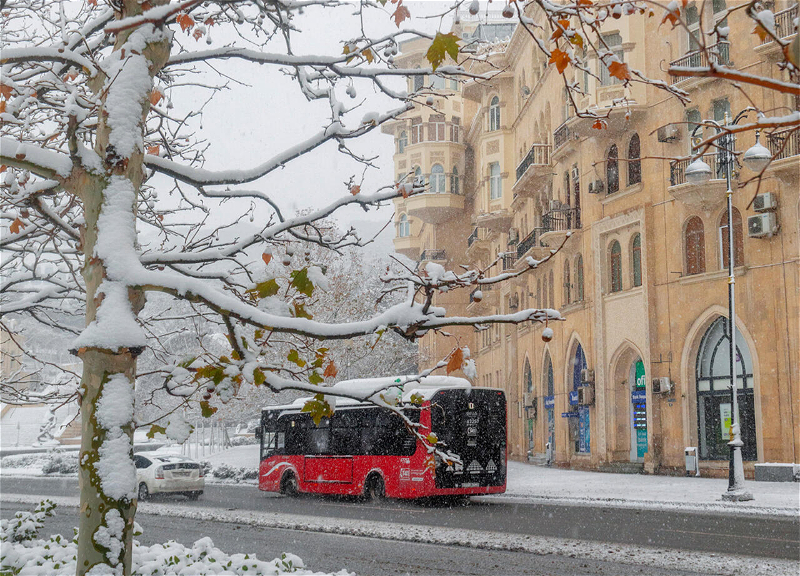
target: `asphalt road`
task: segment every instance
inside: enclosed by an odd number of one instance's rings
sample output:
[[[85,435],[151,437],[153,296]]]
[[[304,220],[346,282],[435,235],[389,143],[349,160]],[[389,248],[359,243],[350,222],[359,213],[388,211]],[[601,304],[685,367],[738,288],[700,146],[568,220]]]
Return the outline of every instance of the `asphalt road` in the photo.
[[[711,512],[706,513],[581,506],[566,506],[558,504],[492,502],[490,496],[463,506],[433,506],[410,502],[387,502],[376,505],[362,501],[312,497],[288,498],[258,491],[254,486],[207,485],[205,493],[198,502],[192,502],[179,497],[160,496],[155,500],[164,504],[179,498],[182,506],[196,506],[235,510],[265,511],[333,518],[382,521],[416,525],[492,531],[537,536],[569,538],[670,549],[737,554],[796,560],[800,558],[800,519],[785,517],[733,517]],[[72,478],[7,478],[0,480],[0,494],[27,494],[77,497],[77,480]],[[318,534],[314,537],[292,531],[286,538],[321,541],[348,537]],[[166,534],[175,533],[174,527],[170,532],[168,519],[151,516],[147,522],[156,527],[163,525]],[[235,529],[228,525],[218,528],[216,524],[209,534]],[[397,542],[386,542],[376,546],[390,550],[398,546]],[[309,557],[304,542],[301,557]],[[197,521],[198,530],[186,543],[202,532]],[[4,515],[10,505],[2,504]],[[308,544],[308,549],[312,551],[316,545]],[[187,520],[181,519],[181,530]],[[269,530],[278,533],[283,530]]]

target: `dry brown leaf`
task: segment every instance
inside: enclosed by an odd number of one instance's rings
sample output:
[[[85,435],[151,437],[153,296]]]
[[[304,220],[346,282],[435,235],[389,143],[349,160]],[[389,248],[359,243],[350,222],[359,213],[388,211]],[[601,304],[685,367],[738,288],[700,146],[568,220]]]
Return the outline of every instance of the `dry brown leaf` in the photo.
[[[181,13],[176,17],[176,21],[180,26],[183,31],[187,31],[192,29],[195,23],[192,17],[185,13]]]
[[[323,372],[323,376],[326,378],[332,378],[336,376],[338,372],[334,362],[331,360],[326,367]]]
[[[163,95],[160,90],[156,89],[153,89],[150,94],[150,98],[149,96],[150,101],[153,106],[157,105],[161,100],[163,97]]]
[[[355,195],[359,194],[361,190],[359,185],[353,185],[350,189],[350,193],[353,195]]]
[[[266,252],[262,254],[262,260],[268,265],[272,258],[272,254],[266,253]]]
[[[551,52],[551,57],[548,63],[554,63],[559,73],[563,73],[570,61],[569,55],[565,52],[557,48]]]
[[[610,76],[617,78],[622,81],[631,80],[631,75],[627,64],[615,61],[610,64],[608,68]]]
[[[461,348],[457,348],[450,356],[446,367],[446,371],[448,375],[453,372],[457,370],[461,369],[464,360],[463,356],[463,352]]]
[[[25,224],[18,218],[16,218],[12,223],[9,228],[10,232],[13,234],[18,234],[21,230],[25,228]]]

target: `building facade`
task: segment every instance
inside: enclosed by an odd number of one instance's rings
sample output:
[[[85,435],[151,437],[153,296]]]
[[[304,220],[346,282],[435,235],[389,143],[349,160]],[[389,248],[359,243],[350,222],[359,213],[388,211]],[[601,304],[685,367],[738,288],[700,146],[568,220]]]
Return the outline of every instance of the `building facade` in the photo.
[[[478,385],[504,387],[509,399],[509,457],[551,459],[556,465],[597,469],[641,469],[653,473],[683,473],[685,447],[698,447],[703,475],[726,475],[731,403],[727,324],[728,302],[726,181],[713,153],[704,158],[714,173],[705,187],[686,182],[686,161],[668,161],[690,153],[693,123],[709,118],[720,121],[755,102],[763,110],[798,110],[795,98],[760,89],[740,91],[722,80],[669,77],[665,63],[693,65],[699,57],[685,31],[659,25],[660,18],[624,18],[607,21],[604,40],[629,67],[684,89],[691,100],[686,106],[649,84],[619,84],[596,56],[585,55],[595,76],[566,70],[587,94],[578,105],[608,111],[612,102],[627,97],[629,105],[615,108],[605,129],[592,128],[593,120],[576,117],[564,94],[564,80],[522,28],[463,19],[454,29],[463,38],[479,37],[497,74],[491,81],[450,82],[434,76],[409,81],[409,90],[428,88],[433,97],[382,130],[394,137],[396,179],[425,178],[429,192],[395,201],[395,250],[422,264],[433,260],[452,270],[463,264],[487,269],[487,275],[524,267],[528,256],[541,261],[564,242],[557,254],[532,271],[476,296],[464,288],[439,297],[450,315],[512,312],[533,307],[557,309],[565,321],[550,323],[555,338],[545,343],[541,325],[508,325],[425,336],[420,342],[423,357],[440,360],[457,344],[469,346],[478,368]],[[800,462],[800,132],[761,139],[770,150],[782,152],[766,171],[759,190],[770,194],[758,212],[748,205],[755,194],[755,183],[737,187],[753,174],[741,166],[734,175],[734,233],[738,381],[745,470],[751,477],[754,462]],[[735,68],[781,79],[779,47],[752,34],[752,21],[738,10],[728,16],[731,42],[716,45],[716,56]],[[797,2],[776,5],[779,35],[796,35]],[[398,65],[412,67],[424,61],[425,42],[402,44]],[[698,9],[705,9],[704,22],[722,17],[725,1],[690,3],[689,20],[695,26]],[[748,218],[761,215],[770,226],[768,235],[748,228]],[[753,134],[743,134],[735,144],[741,153],[755,143]]]

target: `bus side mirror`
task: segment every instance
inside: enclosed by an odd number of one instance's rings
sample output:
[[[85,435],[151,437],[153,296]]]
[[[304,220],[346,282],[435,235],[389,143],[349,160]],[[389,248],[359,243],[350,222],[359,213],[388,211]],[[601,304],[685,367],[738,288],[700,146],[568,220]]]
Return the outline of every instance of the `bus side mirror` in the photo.
[[[263,427],[259,426],[255,429],[255,437],[259,442],[261,441],[262,433],[262,428]]]

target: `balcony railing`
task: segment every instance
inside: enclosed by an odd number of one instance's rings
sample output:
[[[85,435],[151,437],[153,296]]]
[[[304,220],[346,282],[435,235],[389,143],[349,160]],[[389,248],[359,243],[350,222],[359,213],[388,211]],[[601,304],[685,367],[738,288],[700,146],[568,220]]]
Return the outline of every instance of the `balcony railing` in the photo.
[[[780,160],[794,156],[800,155],[800,130],[781,132],[772,134],[767,137],[767,146],[771,153],[775,156],[775,161]]]
[[[537,231],[533,229],[517,246],[517,259],[522,258],[525,253],[531,248],[536,245],[537,241]]]
[[[419,262],[427,261],[437,261],[446,260],[446,250],[442,249],[428,249],[423,251],[420,255]]]
[[[798,4],[791,7],[776,13],[774,16],[775,24],[775,33],[781,39],[789,37],[795,33],[793,22],[798,16]],[[771,36],[767,35],[761,43],[763,45],[774,41]]]
[[[671,162],[670,169],[670,186],[677,186],[686,183],[685,170],[694,160],[688,159],[676,161]],[[710,153],[702,156],[702,160],[709,165],[712,173],[713,179],[725,179],[724,162],[717,162],[718,153]]]
[[[513,252],[507,252],[502,257],[502,270],[504,271],[513,269],[516,259]]]
[[[711,59],[715,64],[726,65],[730,64],[729,53],[729,42],[719,42],[709,47],[705,50],[699,50],[691,52],[682,57],[670,62],[670,67],[688,67],[692,68],[703,67],[707,67],[709,63],[708,55],[711,54]],[[689,78],[682,76],[671,76],[671,84],[675,84]]]
[[[554,153],[557,150],[569,140],[570,136],[570,131],[568,126],[564,123],[557,128],[554,132],[553,136],[554,140],[553,149]]]
[[[543,232],[566,231],[580,228],[580,208],[562,208],[551,210],[542,216],[542,224]]]
[[[477,239],[478,241],[478,229],[476,226],[468,238],[467,241],[468,247],[472,245]]]
[[[518,166],[516,170],[516,180],[519,180],[525,173],[531,165],[537,165],[550,166],[550,147],[546,144],[534,144],[520,164]]]

